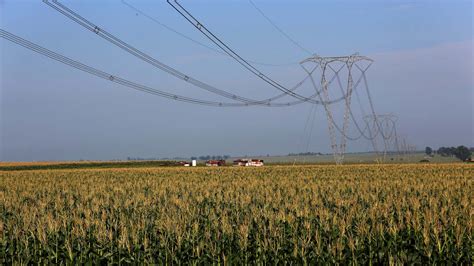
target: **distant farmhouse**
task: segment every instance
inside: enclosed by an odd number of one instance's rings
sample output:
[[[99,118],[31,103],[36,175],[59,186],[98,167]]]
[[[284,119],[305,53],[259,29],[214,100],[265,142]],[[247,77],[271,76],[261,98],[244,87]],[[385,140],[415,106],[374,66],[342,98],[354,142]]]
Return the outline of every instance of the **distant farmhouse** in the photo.
[[[259,167],[264,165],[264,161],[259,159],[237,159],[239,160],[234,160],[233,165],[236,166],[254,166]]]

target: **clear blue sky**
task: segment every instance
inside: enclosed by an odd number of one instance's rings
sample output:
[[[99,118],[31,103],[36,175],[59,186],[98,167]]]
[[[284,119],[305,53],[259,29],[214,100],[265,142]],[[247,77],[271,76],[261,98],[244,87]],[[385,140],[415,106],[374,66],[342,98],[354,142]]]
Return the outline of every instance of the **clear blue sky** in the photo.
[[[0,39],[1,54],[0,89],[0,160],[42,160],[123,159],[127,157],[165,157],[222,154],[240,155],[283,154],[306,151],[304,143],[308,138],[304,128],[311,106],[307,104],[282,109],[259,107],[232,109],[205,107],[176,102],[142,93],[86,74]],[[287,33],[305,47],[323,56],[344,55],[358,52],[376,60],[367,73],[377,112],[398,114],[398,132],[419,148],[458,145],[474,146],[473,103],[473,1],[452,0],[400,1],[353,0],[335,1],[253,1]],[[159,60],[188,74],[223,89],[249,97],[262,98],[275,95],[279,92],[252,76],[232,60],[193,43],[163,28],[122,4],[120,0],[62,0],[64,4],[88,19]],[[142,62],[79,26],[40,1],[26,0],[0,0],[1,28],[57,52],[100,69],[161,90],[207,99],[219,98],[172,77]],[[247,59],[276,64],[301,61],[308,56],[281,35],[246,1],[210,1],[180,1],[184,6],[227,43]],[[201,42],[213,46],[164,1],[127,0],[132,4],[175,29]],[[319,106],[309,147],[310,151],[330,152],[326,117],[323,108]],[[281,67],[258,67],[284,85],[291,86],[304,77],[304,71],[297,65]],[[370,147],[368,141],[349,142],[348,151],[367,151]]]

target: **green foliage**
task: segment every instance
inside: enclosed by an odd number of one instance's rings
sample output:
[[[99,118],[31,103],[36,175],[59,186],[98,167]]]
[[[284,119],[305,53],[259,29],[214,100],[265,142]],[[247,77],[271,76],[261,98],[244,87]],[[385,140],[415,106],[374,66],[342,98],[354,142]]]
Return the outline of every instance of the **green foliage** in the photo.
[[[471,153],[469,149],[467,147],[463,146],[458,146],[456,149],[455,154],[456,158],[460,159],[461,161],[465,161],[471,157]]]
[[[465,146],[461,146],[463,145],[456,147],[440,147],[437,152],[442,156],[454,156],[460,160],[463,161],[465,161],[471,157],[471,153],[470,149]]]
[[[425,149],[425,153],[428,155],[432,155],[433,151],[431,147],[426,147]]]

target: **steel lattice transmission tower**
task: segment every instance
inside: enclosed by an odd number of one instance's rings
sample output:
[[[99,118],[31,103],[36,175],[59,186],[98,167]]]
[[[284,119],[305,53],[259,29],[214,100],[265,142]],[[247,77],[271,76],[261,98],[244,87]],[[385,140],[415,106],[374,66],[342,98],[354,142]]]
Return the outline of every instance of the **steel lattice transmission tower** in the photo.
[[[323,57],[315,55],[299,63],[309,76],[312,84],[321,102],[324,107],[328,123],[328,128],[331,141],[331,146],[336,164],[342,164],[348,139],[358,139],[348,137],[349,117],[353,116],[351,108],[352,93],[359,83],[362,77],[365,77],[365,73],[370,66],[373,60],[367,57],[354,54],[349,56],[327,57]],[[334,96],[330,98],[330,94],[334,94],[333,89],[337,89],[337,85],[344,98],[343,122],[341,128],[336,122],[334,112],[330,103]],[[315,68],[319,68],[320,76],[318,82],[313,75]],[[332,82],[335,77],[337,82]],[[365,67],[361,66],[364,61]],[[361,136],[365,133],[361,131]],[[332,75],[332,79],[328,78]]]
[[[373,136],[372,143],[375,153],[376,151],[377,157],[382,157],[382,161],[386,160],[388,154],[396,154],[399,158],[401,155],[401,149],[399,141],[399,137],[397,131],[397,126],[398,116],[391,114],[379,114],[375,115],[367,115],[363,118],[368,125],[371,132],[371,136]],[[383,152],[380,156],[380,150],[378,149],[377,140],[383,141]]]

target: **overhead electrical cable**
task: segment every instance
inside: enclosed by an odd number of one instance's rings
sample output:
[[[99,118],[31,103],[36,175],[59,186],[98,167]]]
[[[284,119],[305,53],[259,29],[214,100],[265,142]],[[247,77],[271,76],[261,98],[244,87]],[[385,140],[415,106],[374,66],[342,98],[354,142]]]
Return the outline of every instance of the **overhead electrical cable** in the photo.
[[[332,116],[333,115],[329,115],[328,118],[329,121],[340,134],[345,138],[352,141],[355,141],[363,137],[363,134],[359,133],[359,135],[355,136],[351,136],[346,133],[345,132],[336,122]],[[311,74],[309,77],[312,84],[315,88],[319,88]],[[327,113],[329,114],[333,113],[329,110],[329,105],[323,105]],[[357,88],[358,85],[363,78],[361,76],[358,81],[355,84],[354,88]],[[318,94],[318,98],[319,97],[321,101],[324,101],[321,94]]]
[[[384,133],[380,125],[377,120],[377,117],[372,99],[370,91],[368,87],[368,82],[366,77],[365,72],[362,72],[362,76],[365,86],[367,95],[369,102],[370,109],[375,120],[375,123],[378,129],[381,133],[383,138],[385,139],[389,139],[384,135]],[[357,68],[362,71],[362,70],[357,64],[356,66]]]
[[[351,119],[356,127],[356,128],[360,134],[360,136],[364,137],[365,139],[370,140],[373,138],[375,138],[375,136],[368,136],[366,135],[366,131],[370,131],[369,123],[368,125],[367,123],[365,129],[361,129],[361,128],[355,117],[351,108],[348,108],[348,111],[350,115]],[[336,78],[338,86],[343,94],[344,94],[344,91],[341,79],[340,78],[337,74],[334,69],[331,65],[328,65],[328,68],[335,72],[337,77],[338,78]],[[364,69],[364,72],[370,67],[371,63]],[[358,86],[360,79],[359,80],[353,89],[356,90],[354,89]],[[346,101],[347,103],[347,98]]]
[[[374,131],[372,131],[371,126],[371,121],[366,120],[366,111],[365,111],[363,106],[359,95],[358,90],[354,90],[356,97],[360,110],[361,114],[363,117],[368,129],[369,138],[368,139],[366,138],[371,143],[368,145],[372,145],[373,149],[377,156],[379,156],[378,148],[377,147],[376,138],[378,134],[377,129],[377,127],[373,128],[376,130]]]
[[[303,148],[303,146],[305,141],[307,129],[312,115],[313,113],[313,108],[317,107],[315,106],[317,105],[311,105],[310,108],[308,115],[305,121],[303,132],[300,140],[299,141],[297,148],[298,147],[296,151],[300,153]]]
[[[222,41],[214,34],[209,30],[176,0],[172,1],[168,0],[166,1],[180,14],[198,30],[202,33],[219,47],[233,58],[246,69],[273,87],[281,91],[286,93],[292,97],[312,103],[318,104],[318,102],[310,98],[301,95],[290,90],[284,86],[269,77],[263,73],[251,64]]]
[[[361,130],[357,136],[351,136],[344,132],[331,115],[328,118],[329,122],[333,124],[334,127],[341,135],[349,140],[354,141],[359,139],[363,137],[369,140],[370,140],[376,137],[377,133],[372,136],[366,137],[364,133],[367,129],[368,126],[362,130]],[[314,79],[311,74],[310,76],[310,80],[313,86],[319,91],[322,91],[318,87]],[[363,79],[362,75],[355,83],[353,87],[355,92],[358,86]],[[329,106],[324,105],[325,110],[330,113]],[[337,79],[338,76],[337,73],[340,69],[336,72],[336,73],[334,77],[331,79]],[[318,97],[320,97],[320,100],[323,101],[322,95],[318,93]],[[310,71],[308,70],[303,65],[303,69],[306,71]],[[333,82],[328,82],[328,86]]]
[[[297,47],[304,52],[310,55],[314,54],[309,50],[304,47],[299,43],[292,38],[284,31],[271,19],[251,0],[248,0],[251,5],[268,21],[271,25],[287,39]]]
[[[309,134],[306,146],[306,148],[305,152],[308,153],[309,151],[310,144],[313,130],[314,126],[314,123],[316,119],[317,107],[319,106],[315,105],[314,105],[315,107],[313,111],[313,117],[311,123]]]
[[[309,70],[305,67],[305,63],[310,62],[316,63],[321,69],[332,70],[337,78],[337,82],[342,93],[344,93],[342,83],[338,74],[341,69],[336,70],[330,65],[336,62],[344,63],[348,69],[349,74],[350,74],[348,82],[352,79],[351,69],[353,65],[362,73],[356,83],[351,82],[351,90],[355,92],[357,97],[358,97],[357,89],[361,81],[364,81],[364,86],[368,95],[369,102],[371,102],[370,92],[365,74],[371,65],[373,61],[369,58],[355,54],[349,57],[331,57],[323,58],[316,56],[316,60],[312,58],[304,60],[301,64],[302,68],[308,73]],[[389,139],[384,132],[381,132],[382,127],[376,116],[374,123],[376,126],[374,132],[371,132],[370,124],[366,121],[363,121],[367,124],[363,130],[356,120],[352,110],[348,104],[348,99],[345,99],[348,114],[359,132],[358,136],[348,136],[341,127],[337,125],[332,116],[333,115],[328,115],[328,120],[340,134],[349,140],[357,140],[363,137],[368,140],[374,140],[380,132],[384,139]],[[358,61],[367,61],[370,63],[365,67],[359,66]],[[314,80],[310,80],[316,90],[321,91],[322,89],[318,89]],[[375,110],[372,102],[371,106],[371,110],[374,118]],[[330,113],[329,107],[325,107],[326,111]],[[344,95],[350,95],[347,91]],[[326,86],[327,88],[330,84],[329,82]],[[369,131],[368,136],[367,135],[366,131]],[[325,85],[321,84],[323,88]],[[360,99],[358,99],[359,103],[360,105]],[[352,66],[350,68],[348,64]]]
[[[54,60],[103,79],[137,90],[174,100],[179,101],[196,104],[219,107],[233,107],[246,106],[245,104],[239,103],[228,103],[204,100],[173,94],[159,90],[154,89],[122,78],[84,64],[59,54],[26,40],[0,28],[0,37],[37,53],[41,54]]]
[[[149,20],[165,29],[178,35],[185,39],[209,50],[220,55],[228,57],[229,55],[219,49],[217,49],[192,38],[184,34],[162,22],[155,17],[150,15],[141,9],[135,6],[124,0],[121,0],[122,3],[130,9],[134,11],[143,16]],[[277,67],[297,65],[300,63],[298,62],[282,63],[280,64],[261,62],[253,60],[248,60],[248,61],[258,65],[267,66]]]
[[[74,68],[106,80],[137,90],[147,93],[173,100],[189,103],[217,107],[247,107],[252,105],[243,103],[235,103],[212,101],[205,100],[174,94],[149,87],[123,78],[92,67],[47,49],[11,33],[0,28],[0,37],[11,42],[54,60]],[[262,105],[260,106],[279,107],[274,105]]]
[[[248,0],[251,5],[276,29],[291,42],[296,46],[307,53],[312,54],[309,50],[305,48],[292,38],[286,33],[255,4],[252,0]],[[361,128],[356,120],[351,108],[348,106],[348,112],[350,113],[351,119],[355,125],[360,134],[358,137],[352,137],[344,136],[350,139],[355,140],[363,137],[370,140],[376,137],[377,133],[373,136],[367,136],[365,131],[370,130],[368,123],[364,129]],[[343,87],[339,76],[337,72],[329,65],[328,65],[330,69],[334,71],[337,78],[338,83],[342,93],[343,95],[344,93]],[[364,74],[364,80],[366,83],[365,75],[365,71],[369,68],[372,63],[371,63],[363,70],[356,64],[357,68]],[[195,18],[175,0],[176,5],[177,4],[188,14],[193,18]],[[376,114],[373,108],[373,104],[369,94],[369,99],[373,113]],[[336,124],[334,120],[331,121],[335,124],[336,129],[341,133],[343,132]],[[348,102],[348,97],[345,97],[345,101]],[[367,92],[368,92],[367,82],[366,84]],[[378,122],[377,124],[379,128],[380,127]],[[385,138],[388,138],[386,136],[382,136]],[[358,84],[361,79],[356,83]],[[195,20],[199,23],[201,22]],[[356,85],[354,89],[358,86]],[[382,135],[384,135],[382,130]],[[168,0],[168,4],[170,1]]]
[[[42,0],[47,4],[59,12],[80,25],[104,39],[142,60],[178,78],[205,90],[233,100],[240,101],[250,105],[263,105],[279,107],[289,106],[307,102],[318,104],[323,104],[319,101],[314,99],[317,95],[317,93],[312,95],[308,98],[304,97],[303,99],[291,102],[277,103],[273,103],[271,102],[289,94],[285,92],[284,93],[264,100],[257,100],[245,98],[214,87],[208,84],[193,78],[161,62],[141,51],[137,49],[108,32],[102,28],[94,24],[68,8],[56,0],[50,1]],[[327,102],[324,104],[332,104],[344,100],[345,94],[339,98]],[[307,75],[305,79],[296,84],[290,91],[292,92],[302,85],[307,78]]]
[[[144,61],[170,74],[187,82],[214,93],[234,100],[241,100],[247,102],[253,102],[249,99],[244,99],[236,95],[215,88],[206,84],[200,82],[187,75],[186,75],[167,65],[138,50],[112,35],[106,31],[75,13],[60,3],[56,1],[51,2],[47,0],[42,1],[80,25],[93,32],[112,43]]]

